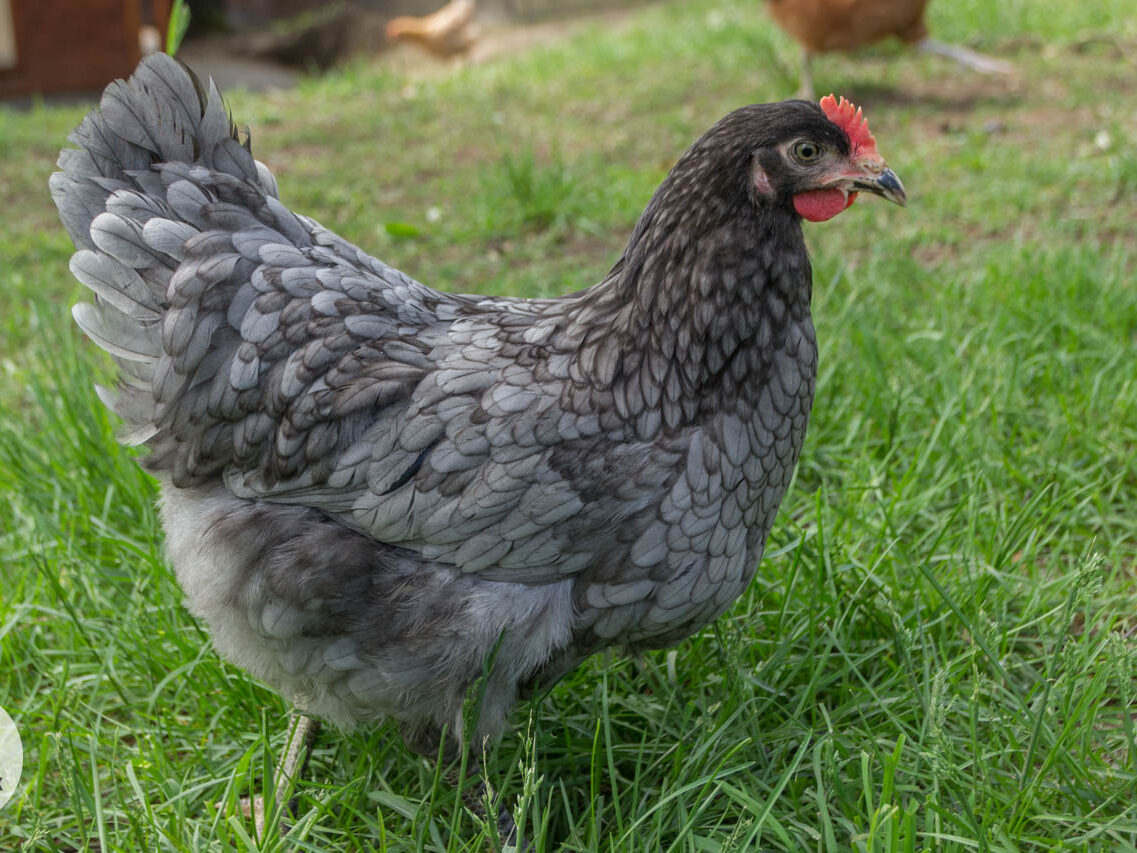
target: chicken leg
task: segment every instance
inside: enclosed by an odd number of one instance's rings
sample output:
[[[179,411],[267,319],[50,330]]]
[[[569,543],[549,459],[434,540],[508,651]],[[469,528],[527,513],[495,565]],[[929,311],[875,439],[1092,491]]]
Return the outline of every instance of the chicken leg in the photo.
[[[923,39],[916,44],[917,48],[926,52],[947,57],[975,71],[986,74],[1008,74],[1014,72],[1014,67],[1011,63],[981,54],[959,45],[948,44],[929,37]]]
[[[275,771],[273,781],[274,802],[279,803],[283,801],[290,788],[305,769],[312,747],[320,729],[320,722],[294,709],[290,715],[284,754]],[[257,838],[263,838],[265,830],[265,800],[264,795],[242,800],[242,809],[245,814],[253,817]],[[294,804],[291,800],[288,805],[290,812]]]
[[[797,92],[796,97],[806,100],[815,100],[815,95],[811,72],[812,52],[807,48],[803,48],[799,87]]]
[[[274,802],[281,803],[305,769],[313,745],[320,732],[320,722],[294,709],[290,715],[283,756],[276,769],[273,779]],[[530,845],[521,841],[516,823],[508,810],[502,804],[496,819],[497,831],[505,850],[527,851],[532,849]],[[488,816],[486,782],[482,780],[462,788],[461,803],[482,821]],[[265,833],[265,813],[266,801],[263,795],[251,799],[243,797],[242,810],[245,815],[253,817],[257,838],[263,838]],[[460,770],[455,763],[446,774],[447,781],[458,788]],[[467,779],[480,772],[480,764],[474,758],[467,772]],[[289,811],[294,810],[295,802],[295,797],[287,803]]]
[[[949,58],[972,70],[986,74],[1006,74],[1013,73],[1014,67],[1011,63],[981,54],[962,46],[945,43],[931,38],[924,38],[914,45],[919,49],[925,52]],[[811,65],[813,54],[809,49],[803,48],[799,87],[795,97],[813,101],[816,97],[812,80]]]
[[[510,811],[503,804],[498,807],[496,822],[498,836],[505,852],[514,851],[525,853],[532,850],[532,845],[521,838],[519,830]],[[484,779],[471,786],[463,787],[461,791],[461,803],[483,822],[489,815],[489,804],[493,797],[492,792]],[[455,765],[447,774],[446,779],[457,788],[459,770]],[[475,761],[467,773],[468,779],[478,772],[480,765]]]

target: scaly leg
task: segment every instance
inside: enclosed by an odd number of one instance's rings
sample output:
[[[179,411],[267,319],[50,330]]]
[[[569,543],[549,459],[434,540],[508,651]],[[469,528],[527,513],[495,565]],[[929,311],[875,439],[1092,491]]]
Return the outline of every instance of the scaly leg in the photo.
[[[290,715],[284,754],[276,769],[273,780],[274,802],[282,803],[290,787],[305,769],[311,750],[320,728],[320,722],[297,711],[293,710]],[[257,838],[263,838],[265,829],[265,801],[263,796],[256,796],[251,802],[247,799],[242,799],[242,810],[246,816],[253,816]],[[295,800],[288,802],[288,807],[291,812],[295,804]]]
[[[803,49],[800,82],[797,97],[810,101],[815,100],[815,93],[812,78],[811,69],[812,53],[807,49]]]
[[[931,38],[926,38],[917,43],[917,47],[923,51],[947,57],[965,66],[981,73],[990,74],[1008,74],[1014,72],[1014,66],[1007,62],[975,52],[963,46],[947,44]]]

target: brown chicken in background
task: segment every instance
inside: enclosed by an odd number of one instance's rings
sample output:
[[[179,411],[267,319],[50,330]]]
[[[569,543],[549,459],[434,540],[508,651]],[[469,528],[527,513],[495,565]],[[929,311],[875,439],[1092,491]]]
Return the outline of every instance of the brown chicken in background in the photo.
[[[386,25],[386,36],[389,41],[408,41],[416,43],[428,52],[440,58],[447,58],[467,52],[472,46],[476,38],[476,31],[472,23],[476,9],[474,0],[453,0],[432,14],[420,17],[404,16],[394,18]]]
[[[1014,69],[1009,63],[977,53],[961,46],[946,44],[929,37],[925,16],[928,0],[766,0],[770,13],[781,28],[802,45],[804,51],[800,95],[811,100],[814,94],[809,64],[814,53],[851,50],[893,37],[925,51],[945,56],[982,73],[1010,73]]]

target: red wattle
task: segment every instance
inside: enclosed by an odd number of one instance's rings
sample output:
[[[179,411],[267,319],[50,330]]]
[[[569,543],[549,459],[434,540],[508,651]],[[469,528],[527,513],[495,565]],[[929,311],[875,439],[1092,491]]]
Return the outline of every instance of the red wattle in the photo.
[[[820,189],[797,194],[793,198],[795,210],[804,218],[810,221],[824,221],[831,218],[851,206],[856,198],[856,192],[851,192],[846,195],[841,189]]]

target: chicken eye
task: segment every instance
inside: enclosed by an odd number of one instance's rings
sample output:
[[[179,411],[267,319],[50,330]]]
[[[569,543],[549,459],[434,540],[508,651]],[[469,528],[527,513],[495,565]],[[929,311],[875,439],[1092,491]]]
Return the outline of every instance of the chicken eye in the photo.
[[[814,142],[806,141],[801,141],[794,144],[791,150],[795,159],[803,163],[808,163],[814,161],[820,157],[823,152],[822,147]]]

